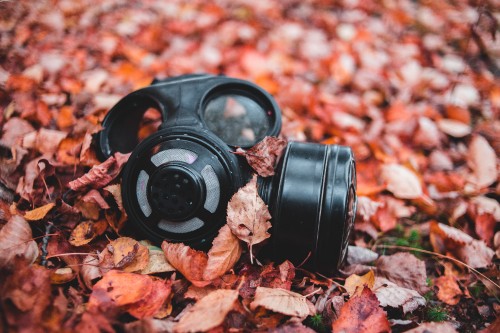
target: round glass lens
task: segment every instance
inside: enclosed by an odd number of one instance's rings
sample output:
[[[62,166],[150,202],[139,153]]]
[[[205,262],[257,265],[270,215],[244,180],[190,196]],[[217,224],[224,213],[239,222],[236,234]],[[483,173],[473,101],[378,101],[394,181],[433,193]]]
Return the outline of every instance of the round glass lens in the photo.
[[[267,111],[262,108],[257,102],[248,97],[240,95],[226,94],[228,95],[220,95],[210,100],[205,107],[204,116],[205,123],[209,129],[228,144],[235,146],[251,146],[263,139],[270,129],[270,118]]]

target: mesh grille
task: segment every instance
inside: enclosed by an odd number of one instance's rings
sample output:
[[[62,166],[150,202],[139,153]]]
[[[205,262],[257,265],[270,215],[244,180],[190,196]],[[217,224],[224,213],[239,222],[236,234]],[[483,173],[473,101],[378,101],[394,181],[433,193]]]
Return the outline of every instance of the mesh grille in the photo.
[[[157,166],[173,161],[178,161],[187,163],[191,164],[197,159],[198,155],[190,150],[182,149],[174,148],[176,149],[171,149],[163,150],[159,152],[152,156],[151,161]]]
[[[206,165],[201,172],[201,174],[205,182],[207,192],[206,199],[204,204],[204,208],[213,214],[216,210],[220,199],[220,185],[216,174],[212,166]]]
[[[146,217],[150,216],[152,212],[151,206],[149,204],[147,197],[147,189],[146,191],[148,181],[149,179],[149,175],[143,170],[141,170],[137,182],[136,193],[137,191],[137,199],[140,207],[143,213]]]
[[[204,226],[204,222],[200,219],[195,217],[189,220],[181,222],[174,222],[165,220],[161,220],[158,224],[158,228],[168,232],[177,233],[186,233],[194,231]]]

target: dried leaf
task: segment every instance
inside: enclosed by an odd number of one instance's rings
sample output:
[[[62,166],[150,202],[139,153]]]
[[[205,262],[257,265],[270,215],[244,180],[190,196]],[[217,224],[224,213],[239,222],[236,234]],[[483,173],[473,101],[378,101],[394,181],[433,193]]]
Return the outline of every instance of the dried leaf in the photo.
[[[108,248],[112,253],[113,257],[113,263],[115,268],[123,269],[126,272],[133,272],[142,270],[148,265],[149,259],[149,252],[146,246],[140,244],[134,239],[127,237],[121,237],[109,243]]]
[[[347,258],[347,263],[351,265],[354,264],[367,264],[372,262],[376,260],[380,256],[375,252],[370,250],[362,247],[349,245],[348,249]]]
[[[245,156],[248,163],[261,177],[268,177],[274,175],[276,166],[284,150],[287,145],[287,141],[283,139],[275,137],[266,136],[263,140],[259,142],[247,151],[240,149],[237,152]]]
[[[103,187],[108,184],[117,177],[127,159],[130,154],[125,154],[115,153],[115,155],[109,158],[104,162],[100,164],[95,166],[86,174],[77,179],[72,181],[68,184],[70,188],[74,191],[78,191],[83,189],[87,187],[95,188],[99,188]]]
[[[272,311],[280,313],[285,315],[303,318],[307,317],[309,315],[313,315],[315,311],[314,307],[306,297],[300,294],[287,290],[279,288],[268,288],[259,286],[256,290],[254,299],[250,306],[252,310],[260,306]]]
[[[91,311],[111,309],[118,307],[128,312],[135,317],[139,319],[152,316],[159,312],[169,297],[171,288],[169,283],[146,275],[137,274],[111,270],[105,274],[101,280],[94,285],[88,304],[88,309]]]
[[[32,236],[32,231],[30,226],[22,216],[14,215],[9,220],[2,228],[0,231],[0,268],[9,265],[17,255],[23,255],[31,264],[35,261],[39,254],[38,247]]]
[[[332,325],[332,332],[357,333],[376,333],[389,332],[391,331],[388,319],[386,314],[379,306],[379,301],[373,292],[368,288],[364,288],[360,296],[351,298],[342,308],[340,312],[339,317]]]
[[[84,196],[82,198],[83,201],[89,203],[89,202],[97,204],[101,209],[109,209],[110,207],[108,204],[98,191],[94,189],[92,189]]]
[[[32,210],[25,213],[24,218],[29,221],[34,221],[43,219],[47,214],[55,205],[55,203],[50,203]]]
[[[148,263],[146,267],[139,272],[142,274],[152,274],[166,272],[171,272],[176,270],[167,260],[164,253],[160,248],[153,246],[148,246],[149,254],[149,259]]]
[[[394,194],[397,198],[404,199],[415,199],[421,197],[423,193],[421,184],[416,174],[407,168],[401,165],[395,164],[385,164],[382,168],[381,173],[381,177],[387,184],[387,189]]]
[[[238,291],[232,290],[219,289],[212,292],[195,303],[195,305],[189,309],[187,313],[183,315],[178,324],[173,328],[175,333],[207,331],[222,324],[228,313],[235,308],[235,304],[238,298]]]
[[[453,137],[457,138],[461,138],[466,136],[470,134],[471,132],[471,128],[468,124],[464,124],[463,122],[451,119],[441,119],[437,121],[437,125],[440,130],[444,133]]]
[[[368,287],[369,289],[373,289],[375,281],[375,277],[374,273],[371,269],[369,272],[362,276],[360,276],[353,274],[347,278],[345,282],[344,287],[348,293],[351,297],[355,296],[359,296],[365,287]]]
[[[412,312],[421,306],[426,306],[426,299],[420,295],[417,291],[410,289],[401,287],[390,281],[384,278],[377,277],[374,284],[374,291],[379,301],[381,306],[385,307],[387,306],[395,308],[401,307],[404,314]]]
[[[479,135],[473,137],[469,147],[468,156],[468,164],[473,171],[474,183],[480,188],[487,187],[496,182],[498,174],[497,173],[497,157],[495,152],[486,139]]]
[[[457,229],[440,223],[432,222],[430,230],[430,237],[434,250],[441,253],[445,253],[448,251],[467,264],[474,268],[480,268],[485,267],[491,264],[494,253],[483,241],[476,240],[467,234]]]
[[[256,175],[248,184],[238,190],[238,192],[233,196],[228,204],[227,215],[227,222],[233,234],[250,245],[250,247],[261,242],[270,237],[270,235],[267,231],[271,226],[270,220],[271,216],[266,205],[259,196],[257,190]]]
[[[456,305],[460,301],[460,297],[463,293],[458,285],[455,277],[450,275],[444,275],[439,277],[434,280],[434,285],[438,288],[437,295],[438,299],[450,305]]]
[[[240,241],[237,237],[233,235],[228,225],[226,223],[219,231],[218,236],[214,239],[213,244],[208,253],[208,259],[205,271],[203,275],[203,279],[209,281],[221,276],[230,269],[231,269],[241,256],[242,249]]]
[[[92,281],[102,276],[102,275],[99,268],[99,262],[95,255],[87,255],[84,260],[80,272],[80,274],[84,283],[87,288],[91,289],[93,284],[92,285]]]
[[[72,232],[69,239],[70,244],[74,246],[81,246],[87,244],[94,239],[97,235],[96,229],[94,227],[94,221],[85,221],[76,226],[76,227]]]
[[[425,263],[410,253],[401,252],[388,256],[382,256],[378,259],[376,264],[378,276],[384,277],[402,287],[415,290],[424,294],[427,290],[427,285],[426,281],[427,277]]]
[[[181,243],[174,244],[164,241],[162,244],[162,249],[164,252],[168,262],[180,272],[183,274],[186,279],[196,286],[201,287],[208,285],[210,282],[203,279],[203,275],[207,264],[208,258],[206,253],[194,250],[187,246]]]
[[[114,185],[109,185],[103,188],[108,192],[111,193],[114,198],[117,205],[120,210],[124,208],[123,207],[121,192],[121,185],[119,184],[112,184]]]

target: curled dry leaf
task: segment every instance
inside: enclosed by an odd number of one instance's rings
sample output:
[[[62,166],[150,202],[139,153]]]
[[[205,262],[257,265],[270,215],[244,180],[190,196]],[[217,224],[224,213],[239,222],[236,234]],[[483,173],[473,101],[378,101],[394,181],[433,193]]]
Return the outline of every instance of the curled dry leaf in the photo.
[[[219,231],[218,235],[214,240],[211,248],[208,253],[208,259],[206,268],[203,275],[203,279],[209,281],[221,276],[230,269],[231,269],[241,256],[242,249],[240,241],[237,237],[233,235],[228,225],[226,223]]]
[[[55,205],[55,203],[50,203],[32,210],[25,213],[24,218],[29,221],[34,221],[43,219],[47,214]]]
[[[397,198],[404,199],[415,199],[421,197],[423,193],[420,181],[416,174],[409,169],[399,164],[386,164],[382,166],[381,177],[387,185],[387,189],[394,194]]]
[[[198,301],[183,315],[178,323],[174,328],[174,332],[178,333],[182,333],[207,331],[222,324],[228,313],[235,308],[235,304],[238,298],[238,290],[231,290],[219,289],[210,293]]]
[[[30,226],[22,216],[14,215],[9,220],[2,228],[0,231],[0,268],[10,264],[16,255],[23,255],[31,264],[35,261],[39,254],[38,247],[32,236],[32,231]]]
[[[310,301],[304,296],[295,292],[279,288],[268,288],[259,286],[256,290],[254,299],[250,306],[252,310],[260,306],[272,311],[280,313],[285,315],[303,318],[307,317],[309,315],[313,315],[315,311],[314,307]]]
[[[384,278],[376,277],[373,289],[379,301],[381,306],[385,307],[388,306],[394,308],[402,308],[404,314],[412,312],[421,306],[426,306],[426,299],[420,295],[417,291],[399,286]]]
[[[338,319],[332,323],[332,332],[357,333],[376,333],[389,332],[391,331],[389,322],[386,314],[379,306],[379,302],[375,294],[368,288],[364,288],[360,296],[351,298],[341,309]]]
[[[92,189],[84,196],[82,198],[83,201],[89,203],[89,202],[93,203],[97,205],[102,209],[109,209],[110,207],[103,197],[102,196],[98,190]]]
[[[96,188],[100,188],[108,184],[117,177],[121,170],[124,164],[127,160],[130,154],[125,154],[115,153],[115,155],[110,157],[104,162],[98,165],[92,167],[90,171],[84,175],[77,179],[72,181],[68,184],[70,188],[74,191],[78,191],[83,189],[87,187]]]
[[[162,244],[162,249],[164,252],[168,262],[176,269],[183,274],[186,279],[196,286],[201,287],[208,285],[210,282],[203,279],[203,275],[207,264],[208,258],[206,253],[192,249],[190,247],[180,243],[175,244],[164,241]]]
[[[283,139],[275,137],[266,136],[264,139],[248,150],[246,151],[239,149],[237,153],[244,155],[249,164],[260,176],[265,177],[271,176],[275,174],[275,168],[287,144],[287,141]]]
[[[91,311],[111,309],[118,307],[126,311],[136,318],[140,319],[153,316],[159,312],[168,300],[171,292],[171,285],[169,280],[165,281],[145,275],[124,272],[112,270],[105,274],[101,280],[94,285],[88,304],[89,311]]]
[[[85,258],[83,262],[82,266],[80,270],[80,274],[84,284],[87,288],[91,289],[93,284],[92,281],[102,276],[101,272],[99,268],[99,262],[96,256],[88,254]]]
[[[351,297],[355,296],[359,296],[365,287],[368,287],[369,289],[373,289],[375,281],[375,277],[374,272],[371,270],[362,276],[360,276],[353,274],[347,278],[345,282],[344,287],[348,293]]]
[[[486,139],[479,135],[475,135],[470,143],[467,156],[468,158],[468,163],[473,172],[473,183],[477,185],[480,188],[487,187],[497,181],[497,157],[495,152]]]
[[[438,299],[450,305],[456,305],[460,300],[461,295],[463,294],[457,282],[455,277],[451,275],[444,275],[439,277],[434,280],[434,285],[438,288],[437,295]]]
[[[113,198],[114,198],[117,205],[120,210],[123,209],[123,205],[121,193],[121,185],[119,184],[112,184],[114,185],[109,185],[105,187],[104,186],[104,190],[112,194]]]
[[[427,292],[427,277],[425,263],[410,253],[401,252],[388,256],[382,256],[378,259],[376,264],[378,276],[384,277],[402,287],[415,290],[422,293]]]
[[[450,252],[465,263],[474,268],[480,268],[485,267],[491,264],[494,255],[494,251],[488,247],[483,241],[476,240],[464,232],[452,227],[442,224],[443,223],[431,222],[430,235],[431,243],[436,252],[445,253]]]
[[[254,176],[250,182],[240,189],[233,196],[228,204],[227,213],[227,222],[233,234],[250,245],[250,247],[261,242],[270,237],[270,235],[267,231],[271,226],[270,220],[271,218],[268,208],[258,194],[257,189],[256,176]]]

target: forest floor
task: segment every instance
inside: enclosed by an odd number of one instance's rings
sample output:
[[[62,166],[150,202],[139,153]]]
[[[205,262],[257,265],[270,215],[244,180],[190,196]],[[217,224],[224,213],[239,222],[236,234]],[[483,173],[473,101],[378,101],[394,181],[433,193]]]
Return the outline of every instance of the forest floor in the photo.
[[[300,332],[500,332],[498,263],[500,256],[498,157],[500,150],[500,57],[498,1],[293,0],[141,1],[5,0],[0,3],[0,332],[171,332],[221,331]],[[258,253],[250,260],[253,241],[238,235],[230,221],[222,228],[208,255],[178,244],[163,243],[161,248],[141,239],[130,228],[122,203],[119,174],[129,155],[116,154],[103,162],[96,157],[95,135],[107,111],[124,95],[150,84],[153,79],[200,72],[226,75],[255,82],[274,96],[283,113],[282,135],[285,139],[351,146],[356,158],[358,206],[347,262],[339,273],[328,277],[287,262],[272,262]],[[141,138],[154,133],[158,122],[147,112]],[[266,219],[261,224],[264,238],[268,237]]]

